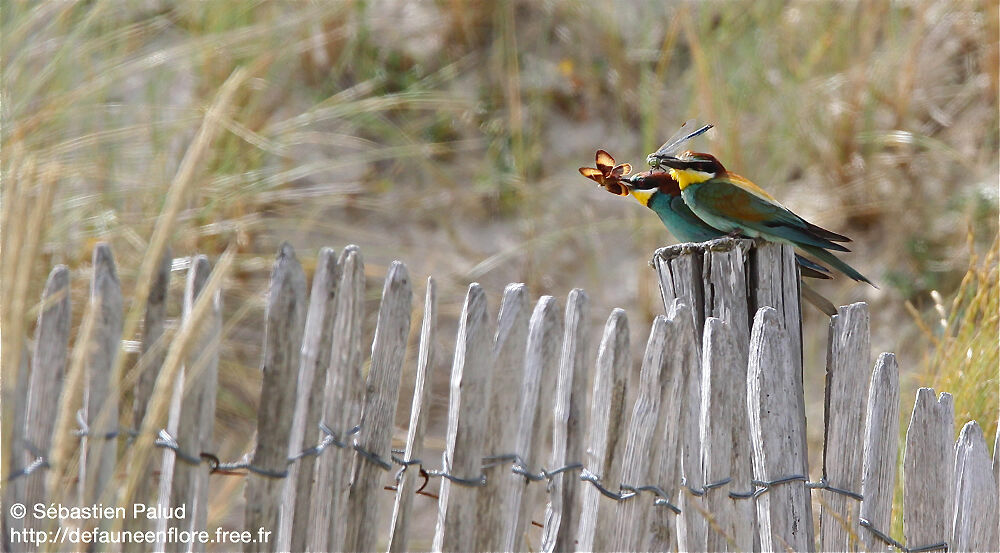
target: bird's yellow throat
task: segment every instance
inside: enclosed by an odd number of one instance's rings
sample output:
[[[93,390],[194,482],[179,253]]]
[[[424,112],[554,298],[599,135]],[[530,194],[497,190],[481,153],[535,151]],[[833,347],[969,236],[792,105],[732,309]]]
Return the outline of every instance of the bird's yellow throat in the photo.
[[[670,171],[671,176],[677,181],[680,190],[684,190],[688,186],[706,181],[714,177],[714,173],[708,173],[700,171],[687,169],[675,169],[671,168]]]
[[[631,195],[636,198],[637,201],[643,205],[648,207],[649,202],[651,198],[656,191],[656,189],[630,189]]]

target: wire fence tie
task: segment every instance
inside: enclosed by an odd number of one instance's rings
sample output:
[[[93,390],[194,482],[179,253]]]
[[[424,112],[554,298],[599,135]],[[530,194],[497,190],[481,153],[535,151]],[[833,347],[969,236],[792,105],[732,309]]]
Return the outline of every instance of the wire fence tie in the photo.
[[[30,463],[26,467],[11,472],[7,479],[7,483],[24,476],[30,475],[37,470],[50,468],[50,466],[46,460],[42,457],[38,456]]]
[[[258,475],[276,479],[283,479],[287,477],[289,473],[287,470],[277,471],[263,468],[255,466],[249,463],[245,463],[241,468]]]
[[[377,453],[366,450],[357,443],[354,443],[353,449],[364,458],[377,466],[383,470],[388,471],[392,470],[392,464],[381,458]]]
[[[113,430],[100,434],[92,435],[89,426],[83,416],[83,408],[76,411],[76,420],[78,424],[78,428],[73,434],[78,437],[86,437],[96,439],[103,439],[108,440],[117,438],[121,434],[120,430]]]
[[[560,468],[553,471],[547,473],[549,476],[551,478],[559,474],[573,470],[582,469],[583,467],[582,463],[578,462],[574,463],[568,464]]]
[[[694,488],[685,484],[684,487],[693,495],[697,497],[702,497],[710,490],[718,488],[731,482],[732,480],[731,476],[721,480],[707,484],[706,484],[699,488]]]
[[[342,449],[346,448],[347,444],[339,439],[337,433],[328,427],[324,422],[320,422],[319,425],[320,430],[325,434],[324,440],[320,442],[323,448],[330,444]]]
[[[606,497],[619,501],[623,499],[622,494],[618,492],[615,492],[603,486],[600,481],[599,477],[584,467],[582,470],[579,479],[588,482],[594,486],[600,493]]]
[[[803,475],[792,475],[768,481],[756,480],[752,480],[752,484],[760,487],[755,490],[752,497],[756,498],[770,490],[774,486],[791,482],[800,481],[808,483],[808,478]]]
[[[195,456],[182,450],[174,437],[165,429],[160,429],[154,443],[155,446],[172,450],[175,454],[175,458],[179,459],[191,465],[199,465],[203,462],[201,455]]]
[[[441,477],[460,485],[472,487],[485,487],[487,482],[485,475],[481,475],[475,478],[463,478],[452,475],[442,470],[425,470],[426,474],[429,476]]]
[[[528,468],[522,459],[518,457],[511,469],[513,473],[521,475],[530,481],[540,481],[548,478],[548,475],[543,468],[540,473],[532,473]]]
[[[912,548],[908,548],[893,538],[873,526],[871,522],[864,518],[859,518],[859,525],[867,529],[876,537],[886,544],[899,550],[905,553],[919,553],[940,550],[947,550],[948,546],[947,542],[941,542],[929,545]]]
[[[836,487],[830,485],[826,477],[825,476],[816,482],[807,482],[806,487],[814,489],[823,489],[831,491],[859,501],[863,501],[863,497],[862,495],[845,489]]]
[[[681,509],[669,501],[669,495],[660,487],[653,485],[650,485],[633,488],[636,492],[646,491],[650,491],[658,496],[653,502],[655,506],[664,506],[671,510],[675,514],[681,514]]]

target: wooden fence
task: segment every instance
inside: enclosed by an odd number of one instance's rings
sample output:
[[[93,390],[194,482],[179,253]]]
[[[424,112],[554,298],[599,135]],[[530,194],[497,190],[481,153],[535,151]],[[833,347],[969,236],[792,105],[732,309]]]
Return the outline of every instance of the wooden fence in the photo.
[[[253,453],[237,463],[222,463],[212,452],[221,319],[220,286],[224,257],[214,273],[203,255],[189,259],[181,322],[170,340],[163,339],[170,261],[166,256],[149,294],[138,363],[131,371],[114,371],[122,342],[122,296],[110,248],[96,246],[89,305],[72,356],[68,354],[71,312],[67,267],[54,268],[46,285],[31,355],[19,381],[13,473],[4,482],[4,545],[7,550],[350,550],[409,551],[416,492],[428,478],[441,479],[433,550],[586,551],[666,550],[709,551],[998,550],[997,451],[991,461],[980,425],[970,420],[955,438],[951,395],[921,388],[916,396],[902,454],[903,512],[902,544],[889,537],[898,463],[899,383],[895,357],[883,352],[871,368],[868,307],[862,302],[840,308],[830,324],[826,381],[825,442],[820,478],[811,482],[806,449],[798,275],[790,247],[728,240],[660,249],[653,258],[667,314],[653,321],[637,380],[633,376],[626,313],[616,308],[607,319],[595,364],[588,359],[587,295],[579,289],[569,293],[564,312],[555,298],[545,295],[531,308],[525,285],[511,284],[505,290],[494,325],[483,288],[471,283],[460,318],[452,366],[445,451],[441,460],[427,459],[424,445],[437,317],[435,282],[428,278],[405,451],[390,449],[411,317],[412,287],[405,266],[395,261],[387,271],[367,375],[363,371],[364,268],[359,249],[321,250],[310,290],[292,248],[283,244],[275,261],[268,298],[262,363],[264,374]],[[209,486],[215,474],[246,473],[244,535],[206,528]],[[35,517],[35,506],[129,508],[128,515]],[[184,516],[157,523],[131,515],[134,504],[184,509]],[[390,526],[379,528],[378,509],[385,485],[397,486]],[[147,541],[80,546],[80,530],[95,529],[90,540]],[[136,399],[127,413],[118,400],[127,388]],[[78,461],[80,478],[65,478]]]

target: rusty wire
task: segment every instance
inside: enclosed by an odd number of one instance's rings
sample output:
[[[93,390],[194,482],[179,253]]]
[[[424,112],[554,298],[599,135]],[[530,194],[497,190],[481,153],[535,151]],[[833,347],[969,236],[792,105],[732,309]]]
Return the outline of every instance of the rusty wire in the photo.
[[[458,485],[477,487],[487,486],[486,474],[458,476],[441,469],[425,468],[422,459],[403,459],[404,450],[391,449],[388,461],[376,452],[367,450],[355,441],[349,443],[348,438],[360,432],[360,426],[354,426],[341,436],[321,422],[319,428],[324,437],[314,446],[308,447],[287,459],[286,467],[307,456],[318,456],[331,446],[355,451],[362,458],[387,472],[395,465],[400,467],[394,476],[397,486],[388,486],[384,489],[396,491],[405,472],[416,465],[425,481],[416,493],[436,497],[423,491],[431,477],[440,477]],[[528,482],[544,481],[549,488],[555,477],[561,474],[579,471],[579,480],[589,483],[605,497],[618,501],[632,500],[644,493],[653,494],[653,506],[666,508],[675,514],[681,514],[681,508],[670,502],[670,494],[657,485],[641,485],[619,484],[617,491],[604,485],[599,476],[589,470],[580,462],[573,462],[551,470],[543,468],[533,473],[518,454],[498,454],[483,457],[481,468],[485,469],[511,463],[511,473],[524,477]],[[201,452],[196,455],[183,450],[172,435],[164,428],[157,433],[155,446],[173,451],[176,459],[191,465],[209,464],[210,474],[237,476],[255,475],[277,479],[286,478],[289,474],[288,470],[275,470],[257,466],[245,461],[223,463],[215,453]],[[746,492],[728,491],[728,497],[734,500],[755,499],[778,486],[801,481],[807,489],[822,489],[859,501],[863,500],[863,495],[829,484],[825,477],[813,483],[804,475],[796,474],[769,480],[752,480],[753,489]],[[908,548],[862,518],[858,523],[885,544],[904,553],[920,553],[948,549],[948,543],[942,542],[924,546]],[[8,482],[50,467],[49,462],[26,442],[25,446],[36,459],[23,468],[12,472],[7,478]],[[93,436],[79,412],[77,418],[79,428],[73,433],[77,436],[104,439],[115,439],[123,435],[133,439],[139,434],[134,430],[117,430]],[[732,482],[732,478],[728,477],[699,487],[692,487],[682,480],[681,487],[693,496],[701,497]]]

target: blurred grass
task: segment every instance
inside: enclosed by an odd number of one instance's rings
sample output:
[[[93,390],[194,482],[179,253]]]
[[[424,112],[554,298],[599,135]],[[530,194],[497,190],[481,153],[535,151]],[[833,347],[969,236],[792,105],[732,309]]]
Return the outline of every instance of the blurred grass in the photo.
[[[953,393],[956,422],[956,439],[961,427],[966,421],[977,420],[988,440],[996,435],[1000,407],[997,391],[1000,386],[1000,340],[1000,271],[997,266],[1000,255],[1000,238],[984,253],[976,254],[970,235],[970,258],[968,271],[949,303],[938,292],[931,292],[936,306],[931,321],[911,307],[915,321],[928,345],[917,379],[919,385]]]
[[[907,301],[906,306],[919,330],[924,345],[919,370],[910,374],[910,386],[903,388],[911,390],[917,386],[933,388],[938,396],[942,391],[952,394],[955,418],[954,435],[956,440],[963,425],[970,420],[978,421],[988,445],[996,437],[1000,404],[997,391],[1000,384],[1000,273],[997,262],[1000,257],[1000,236],[996,237],[986,253],[977,253],[971,229],[968,235],[969,265],[958,289],[948,302],[937,290],[930,293],[935,307],[930,313],[922,313]],[[906,393],[901,398],[899,471],[903,465],[903,452],[909,420],[907,414],[912,412],[914,394]],[[903,530],[902,509],[895,509],[893,515],[894,534],[901,537]],[[901,505],[903,494],[903,480],[897,477],[894,501],[896,506]]]
[[[535,295],[584,287],[591,298],[593,325],[601,324],[611,307],[625,306],[640,327],[663,309],[646,260],[653,249],[670,241],[656,218],[639,206],[594,191],[575,173],[600,147],[635,165],[689,116],[713,122],[718,130],[701,144],[813,222],[852,236],[855,252],[845,258],[881,285],[879,292],[839,279],[819,287],[839,304],[864,299],[872,304],[873,349],[898,351],[902,368],[943,390],[966,393],[969,372],[990,366],[967,360],[969,347],[988,346],[989,336],[962,326],[998,311],[973,290],[995,277],[996,254],[976,258],[976,278],[969,277],[970,251],[987,251],[998,237],[998,25],[995,2],[836,3],[474,2],[178,2],[136,0],[127,2],[7,3],[0,12],[0,175],[3,380],[7,391],[32,325],[31,307],[52,264],[70,265],[74,306],[85,305],[93,243],[108,240],[115,250],[127,304],[141,286],[139,270],[184,153],[220,86],[237,67],[248,73],[182,201],[167,238],[177,255],[219,254],[232,244],[236,257],[224,290],[226,317],[217,436],[244,436],[259,387],[259,342],[267,269],[279,241],[292,241],[306,265],[321,245],[360,244],[371,280],[368,326],[372,327],[381,275],[394,257],[406,261],[415,279],[433,273],[440,285],[442,323],[452,325],[469,279],[477,279],[497,296],[507,281],[525,281]],[[945,310],[948,329],[933,330],[934,342],[903,306],[908,302],[924,317],[938,311],[933,289],[943,298],[962,298]],[[807,361],[821,373],[826,321],[807,315]],[[169,316],[179,318],[179,278],[173,278]],[[222,444],[223,455],[238,455],[246,445],[241,437]],[[903,345],[919,338],[928,344],[928,355]],[[969,389],[970,417],[983,391]],[[974,228],[973,249],[959,247]],[[75,329],[86,310],[76,308]]]

